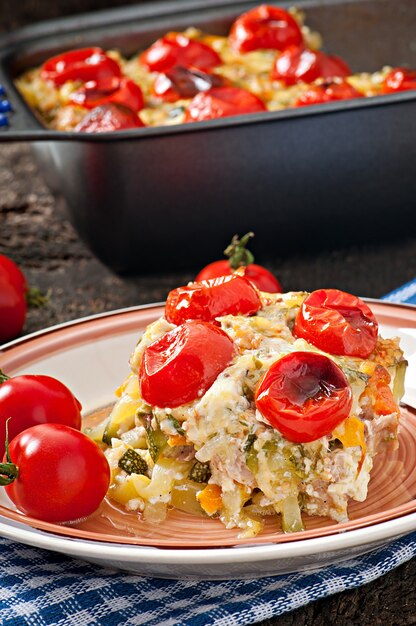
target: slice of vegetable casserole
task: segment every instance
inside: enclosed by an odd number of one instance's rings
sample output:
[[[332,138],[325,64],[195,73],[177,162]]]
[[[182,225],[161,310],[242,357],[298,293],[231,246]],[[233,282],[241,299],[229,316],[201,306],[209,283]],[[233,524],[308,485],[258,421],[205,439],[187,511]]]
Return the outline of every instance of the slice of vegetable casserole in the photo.
[[[385,441],[396,441],[406,362],[396,340],[378,337],[378,324],[369,307],[357,297],[334,289],[280,294],[260,293],[246,278],[238,274],[189,285],[170,292],[163,317],[147,327],[131,358],[132,373],[117,392],[119,398],[109,418],[89,434],[107,445],[106,453],[113,473],[108,497],[155,522],[166,519],[170,507],[217,518],[228,528],[241,528],[242,536],[251,537],[261,531],[263,516],[280,514],[284,532],[299,531],[303,529],[301,513],[329,517],[340,522],[348,520],[348,499],[365,500],[374,456]]]

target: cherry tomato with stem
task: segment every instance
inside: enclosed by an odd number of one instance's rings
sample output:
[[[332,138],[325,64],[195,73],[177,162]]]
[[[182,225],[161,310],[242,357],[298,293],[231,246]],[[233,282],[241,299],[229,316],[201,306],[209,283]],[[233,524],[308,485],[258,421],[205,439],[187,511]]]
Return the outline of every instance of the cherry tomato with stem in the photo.
[[[303,302],[298,312],[294,326],[294,335],[304,339],[318,348],[331,354],[337,355],[358,357],[364,359],[368,358],[376,346],[378,334],[378,323],[371,309],[359,298],[351,294],[335,289],[320,289],[309,294]]]
[[[42,79],[53,83],[58,87],[69,81],[78,81],[83,82],[94,81],[98,83],[115,77],[121,77],[122,73],[121,69],[118,63],[110,57],[99,47],[93,47],[69,51],[51,58],[46,61],[42,66],[40,75]]]
[[[382,90],[383,93],[392,93],[416,89],[416,70],[411,70],[404,68],[396,68],[389,72],[383,81]]]
[[[213,321],[217,318],[226,315],[254,315],[261,307],[261,301],[257,289],[246,278],[236,274],[229,275],[194,283],[172,290],[168,295],[165,307],[165,318],[171,323],[178,325],[189,320],[202,320],[208,322]]]
[[[327,80],[319,84],[312,85],[299,97],[295,103],[295,107],[321,104],[336,101],[360,98],[364,96],[345,80],[341,79],[335,79],[333,80]]]
[[[160,407],[175,407],[186,404],[199,398],[208,390],[222,371],[230,364],[235,352],[233,341],[222,329],[212,323],[200,321],[189,321],[171,330],[147,347],[143,354],[139,372],[139,379],[142,398],[150,405]]]
[[[21,375],[10,378],[0,370],[0,433],[4,433],[6,420],[11,418],[8,425],[9,437],[11,439],[24,430],[35,425],[47,423],[61,423],[76,429],[81,430],[81,404],[66,385],[55,378],[44,375]],[[0,456],[4,455],[4,442],[0,435]]]
[[[290,46],[279,55],[276,60],[271,75],[271,79],[280,81],[288,86],[293,85],[299,82],[311,83],[319,78],[330,79],[337,77],[348,77],[352,72],[348,65],[340,58],[335,56],[331,56],[317,50],[311,50],[302,46]]]
[[[159,39],[155,42],[146,50],[140,55],[140,62],[144,65],[152,72],[165,72],[176,66],[192,67],[204,70],[208,70],[223,63],[220,57],[209,45],[202,42],[188,38],[187,36],[181,33],[170,32],[164,37]]]
[[[6,436],[6,453],[0,468],[0,484],[5,486],[7,494],[21,512],[36,519],[58,523],[73,521],[89,516],[96,510],[104,498],[110,483],[110,467],[102,450],[91,440],[79,431],[62,424],[53,423],[34,426],[22,432],[8,444]]]
[[[242,14],[233,24],[230,31],[229,38],[232,47],[239,52],[243,53],[261,49],[271,49],[282,50],[291,45],[299,45],[303,42],[303,38],[301,30],[297,22],[288,12],[283,9],[265,4],[263,4]]]
[[[249,113],[262,112],[267,110],[265,104],[255,95],[245,89],[231,86],[225,86],[221,87],[215,87],[207,91],[198,93],[188,105],[185,112],[185,122],[194,122],[245,114]]]
[[[228,258],[210,263],[199,272],[195,279],[197,282],[231,274],[240,268],[244,268],[244,277],[246,278],[261,291],[271,293],[282,293],[282,287],[277,278],[268,270],[264,267],[254,263],[254,256],[246,247],[250,238],[254,237],[254,233],[249,232],[240,239],[236,234],[230,244],[223,252]]]
[[[260,381],[256,390],[255,399],[256,406],[262,416],[288,440],[297,443],[311,442],[331,433],[338,425],[348,417],[352,407],[352,391],[346,376],[338,365],[326,356],[310,352],[293,352],[276,361],[267,371]]]
[[[86,133],[109,132],[144,127],[145,125],[140,118],[135,112],[128,108],[116,103],[107,103],[91,110],[81,121],[75,128],[75,132],[88,132]]]
[[[112,78],[108,80],[97,83],[94,81],[87,82],[79,89],[71,93],[69,100],[74,104],[90,109],[106,104],[113,103],[122,105],[137,113],[144,107],[144,100],[142,92],[139,86],[134,81],[124,78]]]

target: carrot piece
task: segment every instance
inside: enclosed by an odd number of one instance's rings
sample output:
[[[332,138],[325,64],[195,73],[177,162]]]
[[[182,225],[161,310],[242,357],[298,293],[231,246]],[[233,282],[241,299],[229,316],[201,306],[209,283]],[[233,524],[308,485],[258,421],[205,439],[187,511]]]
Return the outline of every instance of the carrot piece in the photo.
[[[182,446],[187,444],[187,441],[185,436],[181,435],[170,435],[167,442],[170,447]]]
[[[197,494],[197,498],[203,510],[209,515],[213,515],[220,510],[222,506],[221,489],[218,485],[212,484],[208,484],[204,489]]]
[[[357,468],[357,476],[358,476],[365,458],[366,450],[366,444],[364,432],[364,424],[361,420],[354,416],[352,416],[343,421],[333,432],[333,437],[341,441],[341,442],[345,448],[360,446],[362,452],[360,461]]]

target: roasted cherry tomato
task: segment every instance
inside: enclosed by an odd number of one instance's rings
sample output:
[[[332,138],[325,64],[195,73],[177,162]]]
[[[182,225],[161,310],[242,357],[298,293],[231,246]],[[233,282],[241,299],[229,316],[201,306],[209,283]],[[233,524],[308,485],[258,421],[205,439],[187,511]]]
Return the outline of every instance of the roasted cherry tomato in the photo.
[[[100,132],[109,132],[113,131],[144,127],[145,126],[137,114],[128,108],[116,103],[108,103],[93,109],[86,115],[76,127],[74,131],[91,133]]]
[[[110,482],[110,470],[108,462],[102,450],[91,440],[79,431],[62,424],[41,424],[30,428],[17,435],[9,445],[9,451],[0,467],[0,484],[6,485],[7,494],[19,510],[32,517],[49,522],[65,522],[77,520],[88,516],[96,510],[105,496]]]
[[[21,333],[25,322],[27,310],[26,294],[28,289],[25,277],[16,264],[10,259],[4,255],[0,255],[0,343],[13,339]]]
[[[295,106],[301,106],[319,104],[335,101],[359,98],[363,95],[359,92],[346,81],[341,79],[334,79],[315,85],[310,86],[308,90],[303,93],[298,99],[295,104]]]
[[[212,119],[249,113],[267,111],[266,107],[262,101],[256,96],[247,90],[235,87],[227,86],[223,87],[214,88],[208,91],[197,94],[189,104],[186,110],[185,117],[185,122],[192,122]]]
[[[230,245],[224,250],[224,254],[229,258],[226,260],[220,260],[210,263],[199,272],[195,280],[199,282],[232,274],[236,270],[240,268],[244,268],[244,277],[246,278],[261,291],[272,293],[281,293],[282,289],[281,284],[271,272],[262,266],[254,263],[254,256],[246,247],[248,240],[255,235],[250,231],[240,239],[235,235],[232,240]]]
[[[219,87],[224,85],[225,81],[223,77],[213,73],[209,73],[193,68],[188,68],[180,66],[175,66],[166,72],[158,75],[155,80],[153,87],[153,91],[154,95],[168,102],[174,102],[181,98],[192,98],[200,92],[208,91],[214,87]]]
[[[388,73],[383,82],[382,89],[383,93],[391,93],[416,89],[416,70],[411,70],[404,68],[396,68]]]
[[[53,82],[57,87],[68,81],[78,81],[83,82],[94,81],[97,83],[102,80],[106,80],[116,77],[121,77],[122,73],[119,64],[105,53],[101,48],[96,47],[74,50],[70,51],[48,59],[43,65],[41,71],[41,79]]]
[[[150,71],[165,72],[175,66],[193,67],[203,70],[207,70],[220,65],[222,61],[218,54],[207,44],[189,38],[183,34],[172,32],[157,41],[141,54],[140,59],[141,63],[147,67]]]
[[[355,296],[336,289],[320,289],[309,294],[301,305],[295,321],[294,334],[298,337],[305,339],[321,350],[332,354],[359,357],[365,359],[372,353],[376,345],[378,333],[378,323],[372,311],[362,300]]]
[[[323,355],[309,352],[294,352],[285,356],[271,366],[261,380],[256,391],[255,400],[257,408],[273,427],[277,429],[287,440],[298,443],[311,442],[331,433],[338,425],[348,417],[352,406],[352,392],[348,381],[342,370],[330,359]]]
[[[225,315],[251,315],[257,312],[261,307],[261,301],[257,289],[245,278],[237,274],[227,275],[201,282],[197,282],[172,290],[168,295],[165,310],[165,317],[171,323],[179,325],[188,320],[196,320],[213,321],[218,317]]]
[[[234,344],[228,335],[214,324],[200,321],[189,321],[168,332],[145,349],[140,366],[139,376],[142,398],[150,405],[160,407],[176,407],[190,402],[202,396],[211,386],[220,373],[228,366],[234,356]]]
[[[134,82],[124,77],[125,78],[114,78],[98,83],[94,81],[87,82],[79,89],[71,93],[69,100],[73,103],[91,109],[105,104],[112,103],[120,104],[130,109],[136,113],[142,109],[144,105],[144,101],[142,92],[139,86]]]
[[[282,50],[291,45],[298,45],[302,43],[303,39],[301,31],[299,26],[295,19],[286,11],[280,8],[264,4],[249,11],[241,15],[233,24],[230,31],[229,37],[232,47],[240,52],[247,52],[259,49],[273,49]]]
[[[289,86],[301,82],[310,83],[320,78],[330,79],[336,77],[345,77],[351,75],[352,72],[348,65],[340,58],[335,56],[330,56],[318,50],[314,51],[301,46],[290,46],[277,57],[270,77],[274,80],[278,80]]]
[[[0,456],[4,455],[4,436],[6,419],[11,418],[8,424],[9,440],[13,439],[20,432],[34,425],[48,423],[60,423],[79,430],[81,426],[81,405],[69,389],[60,381],[52,377],[44,375],[22,375],[9,378],[0,371]]]

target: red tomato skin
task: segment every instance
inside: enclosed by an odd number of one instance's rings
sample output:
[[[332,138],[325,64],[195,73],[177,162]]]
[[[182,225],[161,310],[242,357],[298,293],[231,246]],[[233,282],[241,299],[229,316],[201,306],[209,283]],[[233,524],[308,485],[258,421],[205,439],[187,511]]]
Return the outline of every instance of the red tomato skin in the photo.
[[[180,33],[170,33],[154,43],[140,55],[140,62],[153,72],[165,72],[178,65],[186,67],[193,67],[203,70],[207,70],[220,65],[222,61],[219,55],[208,45],[199,41],[193,40]]]
[[[0,343],[12,340],[20,334],[24,326],[27,312],[26,294],[28,289],[26,278],[20,269],[11,259],[4,255],[0,255]]]
[[[277,58],[273,69],[271,73],[271,78],[282,82],[288,86],[301,82],[310,83],[320,78],[330,79],[336,77],[348,77],[352,72],[348,65],[340,58],[335,56],[330,56],[318,50],[314,51],[301,46],[290,46],[281,53]]]
[[[211,89],[208,91],[198,93],[189,104],[185,113],[185,122],[191,122],[207,120],[250,113],[267,111],[267,109],[263,102],[256,96],[247,90],[235,87],[226,86]]]
[[[0,384],[0,453],[3,457],[5,446],[6,419],[11,418],[8,423],[8,432],[10,441],[22,431],[34,425],[50,423],[60,423],[78,430],[81,428],[81,405],[69,389],[57,379],[44,375],[22,375],[11,378]]]
[[[100,81],[115,77],[121,77],[122,72],[118,63],[104,52],[100,47],[73,50],[56,56],[49,59],[43,64],[40,75],[42,79],[53,83],[59,87],[69,80],[85,82],[90,81]]]
[[[18,479],[5,487],[7,494],[19,510],[27,515],[44,521],[57,523],[72,521],[87,517],[96,510],[105,496],[110,483],[110,470],[108,462],[102,450],[82,432],[61,424],[43,424],[29,428],[18,435],[10,444],[9,448],[11,461],[17,465],[19,470]],[[7,461],[5,456],[3,462]]]
[[[215,87],[219,87],[224,85],[226,81],[219,74],[205,72],[195,68],[187,68],[180,66],[175,66],[166,72],[158,74],[153,84],[152,91],[155,96],[167,102],[175,102],[181,98],[192,98],[198,93],[202,91],[207,91]]]
[[[130,109],[121,105],[114,103],[108,103],[93,109],[87,114],[75,128],[75,132],[85,132],[89,133],[108,132],[144,127],[145,126],[137,114]]]
[[[188,321],[168,332],[145,349],[139,371],[139,380],[143,399],[150,405],[164,408],[168,407],[173,408],[190,402],[202,396],[211,386],[220,373],[228,366],[234,355],[234,344],[230,337],[216,325],[200,321]]]
[[[383,82],[382,89],[382,93],[392,93],[416,89],[416,70],[410,70],[406,68],[395,68],[386,76]]]
[[[271,366],[260,381],[255,394],[256,405],[261,414],[289,441],[297,443],[308,443],[331,433],[350,413],[352,406],[352,391],[345,374],[332,360],[322,355],[309,352],[294,352],[285,356]],[[318,395],[310,396],[311,387],[318,390]],[[327,393],[323,392],[318,382],[324,383]],[[305,387],[301,388],[303,380]]]
[[[78,90],[74,91],[70,96],[70,101],[74,104],[90,109],[110,103],[114,103],[122,105],[137,113],[144,107],[144,100],[142,92],[139,86],[133,81],[126,78],[115,78],[108,82],[107,85],[99,84],[93,81],[86,84]]]
[[[299,97],[294,106],[298,107],[325,103],[335,101],[359,98],[364,97],[357,90],[350,85],[347,81],[341,79],[336,81],[330,81],[317,85],[313,85]]]
[[[302,304],[295,320],[294,331],[295,336],[305,339],[320,349],[331,354],[357,357],[365,359],[369,357],[376,345],[378,334],[378,323],[370,308],[358,297],[336,289],[320,289],[309,294]]]
[[[263,4],[241,15],[233,24],[230,31],[229,37],[232,47],[239,52],[247,52],[259,49],[273,49],[282,50],[291,45],[300,45],[303,41],[303,37],[299,26],[295,19],[286,11],[280,8]]]
[[[199,282],[197,282],[172,290],[168,295],[165,307],[165,317],[170,323],[179,325],[189,320],[199,320],[210,322],[224,315],[254,315],[261,307],[261,301],[257,290],[245,277],[234,274]]]
[[[244,277],[248,279],[255,287],[261,291],[271,293],[282,293],[282,286],[275,276],[267,269],[255,263],[252,263],[244,267]],[[228,260],[224,259],[210,263],[199,272],[194,281],[199,282],[233,274],[234,270],[232,269]]]

